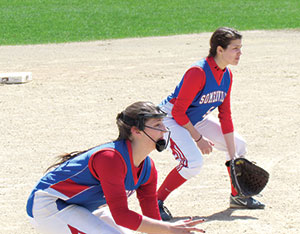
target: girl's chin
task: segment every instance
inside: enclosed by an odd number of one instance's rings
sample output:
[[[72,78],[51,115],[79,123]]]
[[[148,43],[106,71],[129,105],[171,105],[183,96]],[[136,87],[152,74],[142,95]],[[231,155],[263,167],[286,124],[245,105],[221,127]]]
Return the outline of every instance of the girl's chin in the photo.
[[[239,61],[240,60],[235,60],[230,64],[233,65],[238,65]]]

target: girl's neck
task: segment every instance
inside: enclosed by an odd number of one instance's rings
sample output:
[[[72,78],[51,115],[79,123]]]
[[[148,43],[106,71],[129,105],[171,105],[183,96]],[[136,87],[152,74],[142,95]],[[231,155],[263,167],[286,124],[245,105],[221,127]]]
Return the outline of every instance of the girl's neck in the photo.
[[[141,145],[141,143],[135,142],[131,142],[132,148],[132,155],[134,166],[137,167],[140,165],[149,154],[152,150],[151,149],[147,149],[149,148],[149,144],[147,148],[147,146]]]
[[[216,55],[214,58],[214,60],[218,66],[221,70],[224,70],[228,64],[226,64],[220,56]]]

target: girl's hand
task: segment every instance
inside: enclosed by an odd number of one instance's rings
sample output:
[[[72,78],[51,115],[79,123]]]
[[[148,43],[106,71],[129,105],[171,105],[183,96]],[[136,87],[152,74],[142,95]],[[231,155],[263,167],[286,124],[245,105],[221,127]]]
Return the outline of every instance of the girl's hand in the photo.
[[[197,142],[196,141],[198,148],[199,146],[200,151],[201,149],[202,154],[209,154],[211,153],[213,149],[212,147],[214,144],[209,140],[204,137],[202,137],[202,139]]]
[[[172,230],[171,234],[172,233],[190,233],[199,232],[204,233],[206,232],[202,229],[200,229],[193,226],[195,226],[199,224],[204,222],[206,220],[202,219],[194,220],[191,218],[187,220],[181,220],[174,223],[173,224],[171,228]]]

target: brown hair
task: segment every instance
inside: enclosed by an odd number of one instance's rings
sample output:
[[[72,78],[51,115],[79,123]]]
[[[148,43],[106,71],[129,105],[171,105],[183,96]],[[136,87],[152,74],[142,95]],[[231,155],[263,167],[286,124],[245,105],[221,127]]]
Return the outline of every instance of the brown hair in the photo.
[[[119,131],[119,134],[117,139],[115,140],[129,140],[131,135],[131,127],[133,126],[137,126],[138,120],[138,116],[142,114],[158,114],[159,112],[159,108],[152,103],[150,102],[145,102],[139,101],[141,102],[136,102],[127,107],[126,109],[117,115],[116,119],[116,123],[118,127]],[[76,151],[69,153],[67,153],[57,156],[57,162],[49,167],[48,167],[46,171],[47,171],[54,167],[58,166],[63,163],[79,155],[88,151],[89,149],[88,150],[80,151]],[[131,123],[125,122],[124,123],[124,118],[123,118],[125,115],[131,119]]]
[[[224,49],[226,49],[232,40],[241,39],[242,39],[242,35],[236,30],[232,28],[224,27],[220,27],[213,33],[210,39],[210,45],[209,56],[215,57],[217,53],[217,47],[220,46]]]
[[[79,155],[87,151],[87,150],[83,151],[75,151],[70,153],[66,153],[59,155],[56,157],[57,161],[57,162],[53,164],[46,169],[46,172],[50,170],[52,168],[58,166],[66,161]]]

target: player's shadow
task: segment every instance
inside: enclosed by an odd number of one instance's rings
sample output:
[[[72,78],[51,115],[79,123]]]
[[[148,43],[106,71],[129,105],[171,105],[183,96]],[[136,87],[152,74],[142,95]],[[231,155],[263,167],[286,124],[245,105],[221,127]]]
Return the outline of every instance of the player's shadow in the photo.
[[[205,222],[214,221],[231,221],[239,219],[244,220],[248,219],[257,220],[257,218],[252,216],[244,215],[233,215],[234,209],[226,208],[228,209],[220,211],[208,216],[192,216],[178,217],[174,217],[171,222],[175,222],[179,220],[183,220],[191,218],[196,219],[205,219]]]

